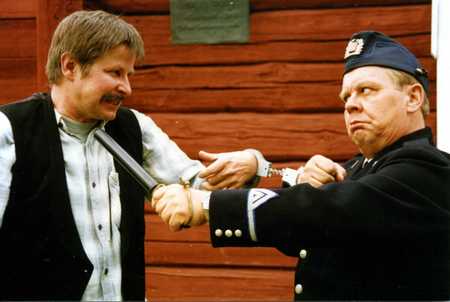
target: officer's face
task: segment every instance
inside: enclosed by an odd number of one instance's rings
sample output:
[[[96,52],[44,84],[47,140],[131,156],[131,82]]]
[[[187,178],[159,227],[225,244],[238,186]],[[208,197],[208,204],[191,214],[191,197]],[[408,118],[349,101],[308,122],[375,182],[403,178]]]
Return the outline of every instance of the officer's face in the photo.
[[[408,95],[404,90],[398,87],[385,68],[374,66],[367,66],[358,68],[346,74],[343,79],[342,89],[340,96],[345,104],[345,109],[344,114],[348,135],[366,157],[371,157],[377,152],[394,142],[400,137],[405,135],[408,127],[407,112],[407,105]]]
[[[70,117],[81,122],[101,120],[112,120],[115,118],[117,111],[125,97],[131,95],[131,89],[128,77],[134,70],[135,57],[128,47],[121,45],[111,50],[94,62],[91,66],[87,74],[82,74],[78,65],[75,69],[76,71],[74,76],[72,90],[73,92],[71,100],[66,105],[66,109],[70,110]]]

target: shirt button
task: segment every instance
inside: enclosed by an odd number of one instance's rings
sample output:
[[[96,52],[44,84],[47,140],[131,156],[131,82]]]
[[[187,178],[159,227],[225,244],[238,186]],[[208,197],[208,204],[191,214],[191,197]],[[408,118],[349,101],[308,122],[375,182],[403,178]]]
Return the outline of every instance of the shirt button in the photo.
[[[100,223],[98,226],[99,231],[100,230],[102,230],[102,225]]]
[[[299,254],[299,255],[301,259],[305,259],[307,256],[307,251],[303,249],[302,249]]]
[[[237,229],[237,231],[236,229],[234,233],[236,237],[241,237],[242,235],[242,231],[239,229]]]
[[[230,237],[234,234],[233,233],[232,231],[228,229],[228,230],[225,231],[225,235],[226,237]]]
[[[92,182],[92,187],[95,188],[96,187],[96,183],[94,182]]]
[[[104,270],[104,274],[107,275],[108,273],[108,268],[105,268]]]
[[[217,237],[221,237],[223,233],[224,232],[220,229],[216,229],[215,232],[215,236]]]
[[[303,288],[301,284],[297,284],[295,287],[295,293],[297,294],[301,294],[303,290]]]

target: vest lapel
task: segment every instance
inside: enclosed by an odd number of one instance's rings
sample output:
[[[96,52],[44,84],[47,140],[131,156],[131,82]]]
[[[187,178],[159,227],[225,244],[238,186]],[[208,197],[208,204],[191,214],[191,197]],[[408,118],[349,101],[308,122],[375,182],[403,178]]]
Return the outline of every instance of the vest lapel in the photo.
[[[44,106],[44,118],[45,126],[49,135],[49,144],[50,158],[52,158],[50,171],[54,171],[54,176],[61,185],[55,186],[52,192],[55,195],[50,197],[52,209],[52,215],[55,222],[56,230],[61,241],[68,251],[70,253],[74,256],[81,256],[81,258],[90,263],[87,256],[84,251],[79,234],[78,233],[72,211],[67,186],[62,148],[59,131],[57,125],[53,105],[50,96],[48,96]]]

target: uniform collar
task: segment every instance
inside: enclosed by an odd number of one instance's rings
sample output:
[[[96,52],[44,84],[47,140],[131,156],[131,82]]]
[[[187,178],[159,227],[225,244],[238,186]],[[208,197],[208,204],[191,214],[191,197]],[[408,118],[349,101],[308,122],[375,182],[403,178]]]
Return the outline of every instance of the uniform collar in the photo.
[[[392,144],[386,147],[374,155],[373,159],[377,159],[390,152],[400,148],[406,145],[433,145],[432,134],[431,128],[425,127],[402,137]]]
[[[432,130],[428,127],[426,127],[409,134],[402,137],[392,144],[386,147],[382,150],[377,153],[370,159],[365,158],[361,153],[356,156],[354,161],[352,161],[350,169],[356,168],[359,162],[362,168],[369,163],[372,166],[377,163],[379,158],[388,153],[395,150],[400,148],[406,145],[434,145],[432,138]]]

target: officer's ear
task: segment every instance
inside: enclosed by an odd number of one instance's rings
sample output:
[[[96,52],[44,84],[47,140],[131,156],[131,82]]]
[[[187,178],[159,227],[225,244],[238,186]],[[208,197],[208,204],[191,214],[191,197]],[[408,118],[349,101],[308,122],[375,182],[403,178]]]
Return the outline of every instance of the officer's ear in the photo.
[[[406,91],[408,95],[407,108],[407,112],[412,113],[418,111],[420,111],[424,101],[425,97],[425,92],[422,86],[418,83],[415,83],[408,86]]]
[[[60,60],[61,70],[63,77],[71,81],[73,81],[76,77],[76,75],[79,70],[79,65],[77,61],[67,52],[64,52],[61,56]]]

